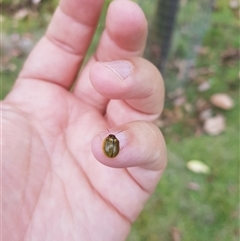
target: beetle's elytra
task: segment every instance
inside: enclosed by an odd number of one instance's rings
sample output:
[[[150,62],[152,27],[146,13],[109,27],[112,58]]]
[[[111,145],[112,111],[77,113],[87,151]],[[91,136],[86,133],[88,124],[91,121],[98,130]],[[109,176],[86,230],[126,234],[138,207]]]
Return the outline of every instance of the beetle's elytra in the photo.
[[[116,137],[115,135],[111,134],[110,134],[104,139],[103,146],[103,150],[105,155],[111,158],[113,158],[117,156],[119,152],[119,141]]]

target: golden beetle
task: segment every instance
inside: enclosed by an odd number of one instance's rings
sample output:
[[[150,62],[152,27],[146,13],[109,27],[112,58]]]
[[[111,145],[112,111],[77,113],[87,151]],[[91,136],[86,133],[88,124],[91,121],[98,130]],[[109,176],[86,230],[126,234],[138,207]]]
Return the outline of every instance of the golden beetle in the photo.
[[[119,152],[119,141],[116,137],[115,135],[111,134],[110,134],[104,139],[103,146],[103,150],[105,155],[111,158],[113,158],[117,156]]]

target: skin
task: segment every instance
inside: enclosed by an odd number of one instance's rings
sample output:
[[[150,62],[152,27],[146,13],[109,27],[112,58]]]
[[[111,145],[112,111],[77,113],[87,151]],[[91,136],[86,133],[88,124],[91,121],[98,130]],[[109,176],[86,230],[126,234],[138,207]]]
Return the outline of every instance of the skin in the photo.
[[[126,0],[116,0],[112,2],[107,13],[106,26],[94,55],[76,78],[97,25],[103,2],[102,0],[61,0],[46,33],[29,56],[11,92],[1,104],[2,122],[2,179],[2,239],[10,241],[77,240],[95,240],[112,241],[125,240],[130,231],[131,225],[140,213],[145,203],[153,192],[166,166],[166,154],[164,140],[157,126],[152,123],[162,111],[164,94],[163,82],[160,73],[153,65],[141,57],[145,46],[147,31],[147,22],[140,8],[133,2]],[[116,158],[109,158],[103,153],[102,144],[109,132],[116,135],[120,143],[120,151]],[[110,62],[115,60],[127,60],[131,67],[131,72],[124,80],[111,69],[102,62]]]

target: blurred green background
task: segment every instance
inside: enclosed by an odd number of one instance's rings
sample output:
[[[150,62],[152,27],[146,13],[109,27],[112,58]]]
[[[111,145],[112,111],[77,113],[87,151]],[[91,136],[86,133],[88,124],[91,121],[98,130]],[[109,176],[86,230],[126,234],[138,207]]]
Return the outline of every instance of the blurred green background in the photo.
[[[239,218],[239,79],[240,75],[239,66],[239,2],[234,0],[214,0],[210,9],[207,1],[181,0],[174,32],[172,45],[168,60],[165,66],[164,75],[166,90],[165,108],[161,117],[157,123],[165,135],[168,151],[169,164],[166,171],[153,196],[146,205],[144,210],[135,223],[129,236],[128,241],[222,241],[239,240],[240,233]],[[9,92],[25,59],[34,45],[44,32],[58,2],[57,0],[35,0],[29,1],[11,0],[2,0],[0,4],[2,11],[0,16],[1,26],[1,100]],[[154,61],[159,52],[158,40],[161,39],[159,18],[156,14],[157,0],[148,1],[138,0],[149,21],[149,38],[146,53],[147,58]],[[89,52],[88,57],[94,50],[104,26],[104,21],[108,5],[112,1],[106,1],[103,13]],[[192,160],[197,160],[206,165],[210,171],[198,173],[195,169],[187,168],[187,163]],[[217,105],[212,99],[213,94],[222,93],[235,104],[226,109],[226,100],[220,98]],[[207,128],[207,123],[210,119],[214,123]],[[220,117],[221,121],[216,121],[216,116]],[[218,130],[213,133],[214,127]]]

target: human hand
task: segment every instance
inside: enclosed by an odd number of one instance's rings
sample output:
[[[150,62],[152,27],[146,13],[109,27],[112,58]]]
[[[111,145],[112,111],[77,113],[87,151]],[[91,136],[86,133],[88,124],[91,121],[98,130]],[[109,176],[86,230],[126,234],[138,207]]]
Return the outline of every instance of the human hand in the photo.
[[[2,103],[3,143],[2,181],[3,217],[3,240],[13,241],[72,240],[98,240],[109,241],[125,240],[130,230],[131,224],[142,210],[144,204],[154,190],[162,174],[166,164],[166,158],[164,140],[158,128],[152,122],[158,117],[162,110],[164,94],[164,88],[160,73],[151,63],[141,58],[145,45],[147,33],[147,24],[143,13],[135,3],[127,0],[114,0],[109,8],[106,21],[106,28],[102,35],[95,53],[76,79],[79,70],[97,25],[104,0],[61,0],[58,8],[46,33],[32,52],[21,71],[13,89]],[[120,153],[114,158],[105,157],[102,148],[102,143],[109,132],[115,134],[120,142]]]

